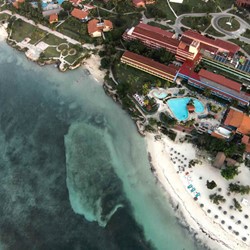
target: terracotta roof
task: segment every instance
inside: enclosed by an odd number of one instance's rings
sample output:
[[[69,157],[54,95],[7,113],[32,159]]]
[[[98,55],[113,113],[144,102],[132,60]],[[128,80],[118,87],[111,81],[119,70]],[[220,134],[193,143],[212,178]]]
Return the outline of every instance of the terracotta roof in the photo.
[[[204,78],[215,82],[226,87],[236,91],[239,92],[240,92],[241,88],[241,84],[224,77],[224,76],[216,74],[206,70],[202,69],[201,69],[198,74],[199,76]]]
[[[49,20],[50,24],[52,22],[57,22],[58,20],[58,14],[54,13],[55,14],[50,15]]]
[[[244,151],[249,152],[250,152],[250,137],[246,135],[244,135],[241,142],[246,145],[246,150]]]
[[[90,35],[94,33],[95,32],[99,31],[100,32],[104,29],[108,27],[111,29],[113,28],[113,26],[112,22],[108,20],[104,20],[103,23],[103,25],[98,25],[99,22],[101,24],[99,20],[97,19],[93,19],[88,22],[88,32]]]
[[[160,29],[162,28],[157,27],[142,23],[140,23],[135,27],[138,27],[142,29],[147,30],[152,32],[157,33],[165,37],[167,37],[172,38],[174,35],[175,34],[166,30]]]
[[[83,19],[87,17],[89,13],[87,11],[83,11],[79,9],[76,8],[75,7],[71,13],[72,17],[73,15],[74,17],[79,19]]]
[[[194,40],[197,40],[201,42],[202,43],[204,43],[213,47],[220,48],[230,52],[234,54],[238,51],[239,51],[240,47],[239,46],[229,42],[219,39],[215,39],[209,38],[195,31],[191,30],[186,30],[188,31],[183,32],[182,36],[190,38]],[[209,48],[208,46],[207,48]]]
[[[224,123],[226,125],[232,126],[237,128],[237,132],[239,132],[245,135],[246,135],[250,134],[250,117],[245,114],[241,111],[234,108],[230,108],[230,110],[228,114]]]
[[[155,72],[169,78],[173,78],[171,79],[173,80],[177,72],[176,70],[163,64],[157,62],[149,58],[133,53],[129,51],[125,51],[122,57],[122,59],[137,65],[141,67]]]
[[[137,5],[141,5],[145,6],[145,4],[144,0],[133,0],[133,4],[137,6]]]
[[[100,21],[96,19],[93,19],[89,21],[88,24],[88,32],[90,35],[97,31],[100,31],[101,33],[101,30],[98,26],[97,28],[97,23]]]
[[[111,30],[113,27],[113,23],[109,20],[104,20],[104,24],[105,26],[110,28]]]
[[[80,0],[70,0],[71,3],[76,4],[80,3]]]

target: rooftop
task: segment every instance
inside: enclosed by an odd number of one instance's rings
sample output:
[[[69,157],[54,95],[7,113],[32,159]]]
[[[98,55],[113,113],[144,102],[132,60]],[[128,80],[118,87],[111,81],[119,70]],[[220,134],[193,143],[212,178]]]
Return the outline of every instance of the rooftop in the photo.
[[[228,113],[225,121],[224,122],[225,125],[231,126],[237,128],[237,131],[245,135],[246,135],[250,134],[250,117],[239,110],[231,107],[229,113]]]
[[[202,69],[201,69],[198,74],[199,76],[215,82],[226,87],[236,91],[239,92],[240,92],[241,88],[241,84],[237,82],[231,80],[221,75],[213,73],[209,71]]]
[[[87,11],[83,11],[79,9],[76,8],[75,7],[71,13],[71,15],[78,19],[83,19],[87,17],[89,13]]]
[[[142,66],[143,67],[147,68],[152,71],[152,70],[163,75],[170,76],[174,78],[176,74],[177,70],[172,67],[167,66],[163,64],[157,62],[149,58],[133,53],[129,51],[125,51],[122,57],[124,60],[124,58],[136,64],[138,64]]]
[[[184,32],[183,32],[181,40],[183,39],[183,37],[187,37],[193,40],[197,40],[213,47],[220,48],[230,52],[233,54],[234,54],[239,51],[240,47],[239,46],[224,40],[219,39],[215,39],[209,38],[197,32],[190,29]],[[183,41],[185,41],[185,38],[184,39]]]

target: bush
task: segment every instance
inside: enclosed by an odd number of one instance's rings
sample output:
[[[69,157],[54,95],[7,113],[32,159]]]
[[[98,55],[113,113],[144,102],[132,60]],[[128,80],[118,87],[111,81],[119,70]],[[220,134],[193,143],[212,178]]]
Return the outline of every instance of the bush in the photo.
[[[236,209],[241,212],[242,212],[242,208],[239,202],[234,198],[233,200],[235,209]]]
[[[218,195],[215,193],[209,196],[209,197],[212,202],[217,205],[221,204],[219,203],[222,202],[224,203],[226,200],[222,195]]]
[[[207,181],[207,185],[206,183],[208,189],[212,189],[216,187],[218,185],[215,183],[216,182],[212,180],[211,182]]]
[[[230,183],[229,185],[229,189],[230,191],[235,193],[239,193],[243,195],[245,194],[249,194],[250,190],[250,186],[239,185],[235,183]]]

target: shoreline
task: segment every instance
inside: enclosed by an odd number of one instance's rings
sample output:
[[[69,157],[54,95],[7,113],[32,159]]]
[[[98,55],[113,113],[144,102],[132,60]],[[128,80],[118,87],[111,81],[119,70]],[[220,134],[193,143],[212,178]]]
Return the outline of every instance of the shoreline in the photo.
[[[166,152],[165,147],[171,145],[174,147],[177,143],[170,141],[170,139],[162,135],[163,139],[157,142],[154,138],[154,134],[149,134],[147,133],[145,137],[147,146],[148,156],[152,174],[154,174],[157,181],[157,185],[160,185],[166,196],[166,202],[169,200],[179,223],[192,235],[199,245],[203,245],[207,248],[216,249],[248,249],[247,245],[233,237],[218,224],[213,221],[197,204],[186,190],[170,159],[170,157]],[[101,58],[96,54],[92,54],[89,59],[84,59],[82,63],[78,64],[84,69],[93,77],[98,84],[102,85],[106,74],[106,71],[99,69]],[[0,42],[3,41],[7,43],[8,34],[6,30],[3,26],[0,26]],[[216,235],[212,232],[216,232]]]
[[[166,137],[164,135],[160,141],[156,141],[154,138],[154,134],[147,133],[146,138],[145,136],[151,169],[158,183],[166,194],[166,199],[170,200],[177,219],[182,226],[188,230],[198,244],[203,245],[207,248],[212,249],[248,249],[248,246],[231,235],[227,232],[217,223],[211,218],[205,212],[199,205],[198,201],[195,201],[187,191],[175,169],[173,164],[170,159],[170,157],[166,151],[166,147],[172,147],[177,144]]]

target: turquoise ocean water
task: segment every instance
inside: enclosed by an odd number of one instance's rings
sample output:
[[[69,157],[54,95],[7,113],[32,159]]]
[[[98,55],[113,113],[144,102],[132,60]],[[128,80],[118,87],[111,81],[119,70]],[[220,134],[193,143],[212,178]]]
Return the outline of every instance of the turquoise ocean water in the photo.
[[[126,113],[105,94],[102,88],[82,68],[73,72],[60,73],[53,66],[41,67],[27,60],[24,55],[12,49],[4,43],[0,43],[0,179],[1,183],[0,194],[1,203],[0,210],[0,249],[88,249],[136,249],[188,250],[199,249],[192,238],[175,217],[171,207],[150,171],[144,139],[139,136],[133,123]]]

